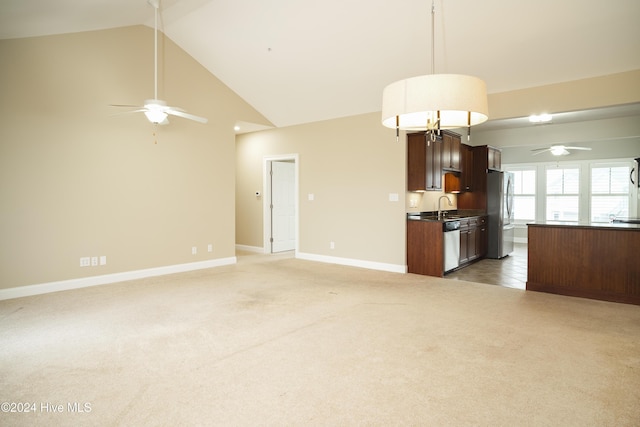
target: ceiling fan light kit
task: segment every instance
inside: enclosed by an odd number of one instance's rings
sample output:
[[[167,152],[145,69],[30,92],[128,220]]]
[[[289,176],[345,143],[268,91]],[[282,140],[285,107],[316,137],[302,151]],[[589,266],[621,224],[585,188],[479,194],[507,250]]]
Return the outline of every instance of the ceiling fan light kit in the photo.
[[[485,122],[488,118],[488,105],[485,81],[476,77],[457,74],[435,74],[434,34],[435,22],[435,4],[432,0],[431,18],[432,24],[432,47],[431,56],[432,74],[414,77],[398,81],[390,84],[383,90],[382,113],[382,122],[383,126],[396,129],[396,139],[399,140],[399,130],[427,130],[431,135],[431,140],[435,140],[436,131],[440,129],[467,127],[470,133],[470,127]]]
[[[165,101],[158,99],[158,17],[160,0],[148,0],[148,4],[154,8],[155,14],[154,37],[154,98],[146,100],[142,107],[138,107],[134,110],[123,113],[123,114],[143,112],[149,121],[155,125],[159,124],[163,125],[169,123],[168,119],[168,115],[180,117],[199,122],[204,124],[208,122],[206,118],[187,113],[183,110],[176,107],[168,106]],[[114,106],[127,106],[125,105],[111,105]]]
[[[550,152],[552,155],[557,156],[567,155],[570,154],[570,150],[576,150],[589,151],[592,149],[588,147],[569,146],[559,145],[552,145],[551,147],[545,148],[536,149],[532,150],[534,155],[541,154],[545,152]]]
[[[161,124],[167,121],[167,114],[163,110],[166,106],[165,102],[154,99],[152,100],[146,100],[144,106],[145,110],[144,113],[148,120],[152,123],[157,124]]]

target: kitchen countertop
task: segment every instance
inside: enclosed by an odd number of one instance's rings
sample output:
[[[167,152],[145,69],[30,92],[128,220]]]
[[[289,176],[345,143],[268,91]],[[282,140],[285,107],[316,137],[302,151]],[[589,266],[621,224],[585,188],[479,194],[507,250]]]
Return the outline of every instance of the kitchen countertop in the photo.
[[[572,228],[582,228],[605,229],[617,229],[640,230],[640,224],[620,223],[611,223],[593,222],[585,221],[573,222],[551,221],[535,221],[537,222],[528,223],[527,226],[553,227]]]
[[[482,216],[487,216],[486,212],[482,211],[443,211],[447,212],[446,216],[440,219],[437,218],[437,212],[413,212],[407,213],[407,220],[421,221],[434,222],[442,222]]]

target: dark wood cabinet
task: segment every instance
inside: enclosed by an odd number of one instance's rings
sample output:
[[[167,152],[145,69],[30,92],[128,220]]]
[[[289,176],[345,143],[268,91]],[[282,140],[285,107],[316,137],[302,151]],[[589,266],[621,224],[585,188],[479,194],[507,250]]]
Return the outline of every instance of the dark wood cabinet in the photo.
[[[536,291],[640,305],[640,264],[637,258],[637,251],[640,246],[640,228],[620,228],[606,224],[582,225],[547,224],[528,224],[528,256],[526,289]]]
[[[481,258],[485,257],[488,251],[488,216],[482,216],[477,219],[477,241],[476,239],[477,247],[476,251],[477,253],[477,257]]]
[[[432,141],[428,135],[425,137],[427,148],[426,150],[427,154],[427,190],[442,190],[442,180],[443,176],[442,171],[442,139],[437,137],[436,141]]]
[[[501,152],[499,149],[492,147],[487,147],[487,157],[488,169],[500,171],[501,169]]]
[[[427,160],[426,153],[426,146],[423,135],[418,134],[407,134],[407,187],[408,191],[424,191],[426,188],[426,164]]]
[[[442,169],[446,171],[453,171],[457,172],[461,171],[461,136],[455,133],[447,131],[441,131],[442,137]]]
[[[460,230],[460,257],[459,261],[460,265],[466,264],[469,260],[469,253],[471,249],[469,245],[469,220],[462,220]]]
[[[500,170],[501,166],[501,153],[499,149],[484,145],[486,146],[476,146],[472,148],[473,152],[473,191],[465,192],[461,192],[458,198],[458,209],[464,209],[487,210],[487,176],[490,169]]]
[[[455,174],[451,172],[446,172],[444,175],[444,184],[445,188],[444,193],[461,193],[461,182],[459,174]]]
[[[460,235],[460,265],[463,265],[485,256],[487,251],[488,236],[487,233],[487,216],[466,218],[461,220]]]
[[[407,220],[407,264],[408,272],[418,274],[440,277],[443,277],[444,271],[444,241],[443,236],[442,223],[437,221],[427,221]]]
[[[425,132],[407,134],[407,156],[408,168],[407,187],[408,191],[431,191],[442,190],[442,138],[437,138],[436,141],[431,141],[430,137]]]
[[[461,144],[461,163],[460,186],[460,192],[468,192],[473,191],[473,182],[474,178],[473,174],[474,168],[474,156],[473,147],[469,146],[465,144]]]

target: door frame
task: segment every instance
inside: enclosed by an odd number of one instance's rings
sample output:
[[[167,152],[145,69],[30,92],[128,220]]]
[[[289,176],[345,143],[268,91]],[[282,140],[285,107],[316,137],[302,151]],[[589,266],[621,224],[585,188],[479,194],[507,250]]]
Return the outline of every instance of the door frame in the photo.
[[[268,155],[263,157],[263,248],[263,252],[267,254],[272,253],[271,237],[272,231],[272,222],[270,204],[272,191],[270,173],[270,164],[274,161],[292,161],[295,166],[294,198],[295,210],[294,220],[295,234],[295,254],[299,253],[299,242],[300,238],[299,233],[299,156],[296,152],[295,154],[273,155]]]

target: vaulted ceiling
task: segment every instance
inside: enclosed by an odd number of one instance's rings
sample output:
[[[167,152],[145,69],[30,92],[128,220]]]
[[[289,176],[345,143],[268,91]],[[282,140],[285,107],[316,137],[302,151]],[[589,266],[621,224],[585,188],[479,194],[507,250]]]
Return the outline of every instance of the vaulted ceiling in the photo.
[[[380,111],[382,89],[392,81],[431,72],[431,0],[161,0],[162,30],[170,38],[278,127]],[[640,69],[640,0],[541,0],[515,1],[493,0],[435,0],[435,72],[476,75],[486,81],[489,94]],[[144,0],[3,0],[0,4],[0,38],[26,37],[93,30],[140,24],[153,26],[153,8]]]

